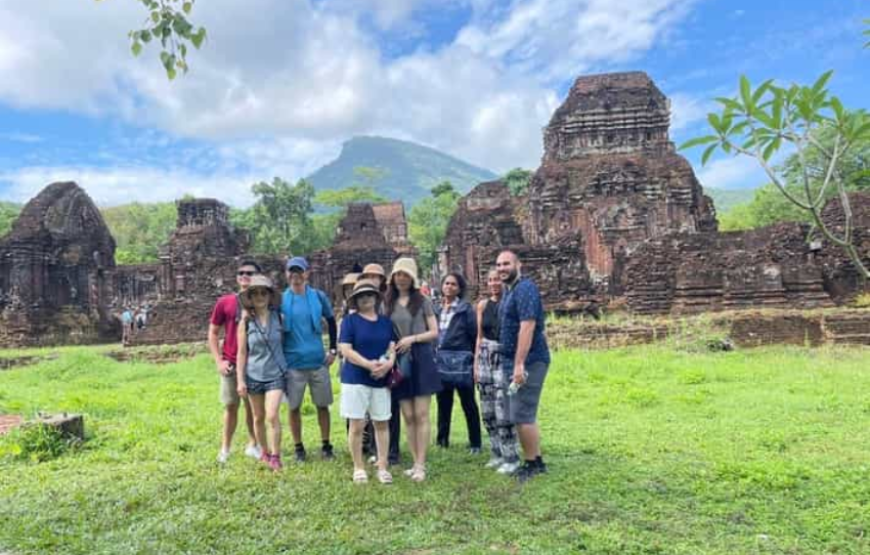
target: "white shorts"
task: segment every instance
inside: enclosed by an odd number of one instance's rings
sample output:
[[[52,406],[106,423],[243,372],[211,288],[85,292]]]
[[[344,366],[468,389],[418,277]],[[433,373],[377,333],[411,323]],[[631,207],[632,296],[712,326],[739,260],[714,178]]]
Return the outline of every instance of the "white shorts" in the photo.
[[[391,417],[391,392],[387,387],[376,388],[364,385],[342,383],[340,397],[340,412],[342,418],[363,420],[368,412],[371,421],[388,421]]]

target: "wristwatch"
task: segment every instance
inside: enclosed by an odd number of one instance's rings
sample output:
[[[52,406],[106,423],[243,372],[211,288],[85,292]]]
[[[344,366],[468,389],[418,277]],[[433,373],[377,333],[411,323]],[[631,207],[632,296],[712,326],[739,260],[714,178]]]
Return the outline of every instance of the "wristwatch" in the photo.
[[[331,349],[329,349],[328,353],[331,355],[337,355],[337,350],[333,348]]]

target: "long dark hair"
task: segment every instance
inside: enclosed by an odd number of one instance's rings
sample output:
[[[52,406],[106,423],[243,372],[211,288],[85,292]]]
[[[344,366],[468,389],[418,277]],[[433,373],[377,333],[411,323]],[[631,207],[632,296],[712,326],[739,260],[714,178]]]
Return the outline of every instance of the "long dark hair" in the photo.
[[[400,293],[395,283],[393,275],[391,276],[385,297],[384,307],[386,316],[391,316],[399,299]],[[415,285],[412,281],[407,308],[411,315],[415,317],[424,304],[425,300],[424,296]]]
[[[467,281],[462,274],[456,272],[452,272],[446,274],[441,281],[441,289],[443,292],[443,285],[447,278],[452,277],[455,279],[459,287],[459,292],[457,298],[461,300],[466,300],[467,286]]]

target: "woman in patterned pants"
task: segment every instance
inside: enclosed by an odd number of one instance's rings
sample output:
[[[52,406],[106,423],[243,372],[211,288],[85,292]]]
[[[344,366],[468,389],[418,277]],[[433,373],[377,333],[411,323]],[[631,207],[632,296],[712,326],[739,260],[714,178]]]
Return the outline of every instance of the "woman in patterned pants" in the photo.
[[[479,389],[482,415],[484,425],[490,438],[491,450],[491,458],[485,467],[494,469],[503,474],[512,474],[519,466],[518,444],[515,429],[508,419],[505,402],[507,384],[501,368],[498,339],[499,335],[498,318],[498,306],[502,291],[502,284],[495,270],[491,270],[486,278],[490,296],[477,305],[478,341],[474,366],[474,377]]]

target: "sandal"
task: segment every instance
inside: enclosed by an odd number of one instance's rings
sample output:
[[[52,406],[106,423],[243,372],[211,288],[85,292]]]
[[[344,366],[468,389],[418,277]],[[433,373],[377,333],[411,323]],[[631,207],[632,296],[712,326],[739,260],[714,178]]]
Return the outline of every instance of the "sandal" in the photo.
[[[417,466],[412,466],[412,467],[403,471],[403,475],[404,475],[411,478],[416,471]]]
[[[417,467],[411,476],[411,480],[415,482],[421,482],[425,481],[426,477],[426,473],[425,468],[421,467]]]
[[[368,481],[368,475],[364,469],[358,469],[353,472],[353,482],[358,484],[367,483]]]
[[[393,480],[392,476],[390,472],[386,470],[378,470],[377,475],[378,480],[382,484],[392,484]]]

